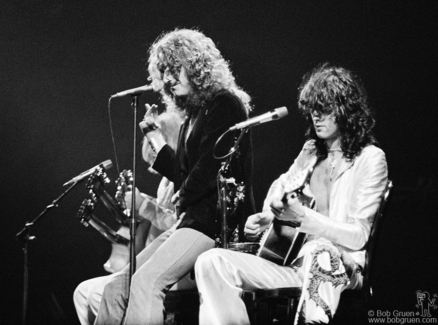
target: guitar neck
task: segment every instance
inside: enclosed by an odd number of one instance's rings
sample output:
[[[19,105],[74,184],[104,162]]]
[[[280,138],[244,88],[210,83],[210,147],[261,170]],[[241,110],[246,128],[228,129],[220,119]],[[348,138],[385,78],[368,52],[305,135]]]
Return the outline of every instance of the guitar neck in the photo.
[[[117,244],[128,245],[130,241],[126,238],[118,234],[112,229],[102,221],[92,214],[88,222],[91,226],[97,230],[108,240],[112,243]]]
[[[99,198],[104,204],[111,214],[116,220],[119,224],[125,224],[127,221],[127,217],[120,208],[112,197],[105,191],[104,190],[102,194]]]
[[[127,245],[129,242],[129,240],[123,237],[118,234],[110,227],[94,215],[93,212],[95,205],[91,200],[83,200],[83,202],[77,214],[77,217],[84,226],[90,225],[97,230],[108,240],[112,243],[116,244],[122,244]]]

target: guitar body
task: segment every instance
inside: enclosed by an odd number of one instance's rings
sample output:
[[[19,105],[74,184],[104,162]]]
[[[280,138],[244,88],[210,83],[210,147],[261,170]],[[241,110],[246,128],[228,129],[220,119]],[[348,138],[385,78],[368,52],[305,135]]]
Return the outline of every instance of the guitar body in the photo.
[[[260,247],[257,256],[261,257],[279,265],[290,265],[297,256],[307,237],[306,234],[300,232],[298,228],[294,227],[292,223],[280,218],[280,216],[276,216],[270,226],[264,233],[260,243]],[[314,198],[301,193],[304,185],[310,176],[313,168],[309,168],[296,175],[289,185],[289,189],[285,191],[284,197],[294,194],[303,205],[313,209],[315,204]],[[278,212],[272,211],[276,214]]]
[[[298,229],[286,225],[282,225],[281,222],[277,222],[277,219],[274,219],[267,231],[263,236],[257,256],[261,257],[275,263],[279,265],[285,265],[285,261],[291,248],[299,233]]]
[[[110,256],[106,263],[104,264],[104,268],[107,272],[112,273],[118,272],[128,265],[130,261],[130,248],[129,244],[130,232],[129,227],[125,226],[121,226],[117,232],[117,235],[126,239],[127,241],[126,243],[122,243],[112,242],[110,247],[112,247]],[[136,232],[135,243],[135,256],[144,249],[147,235],[151,224],[148,220],[137,225]]]

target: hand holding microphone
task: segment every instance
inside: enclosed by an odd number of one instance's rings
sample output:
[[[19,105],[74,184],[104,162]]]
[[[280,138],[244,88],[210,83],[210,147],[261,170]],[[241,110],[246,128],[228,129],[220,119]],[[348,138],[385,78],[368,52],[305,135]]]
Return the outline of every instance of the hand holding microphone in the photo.
[[[145,104],[147,111],[143,120],[138,124],[143,133],[146,137],[153,151],[158,154],[162,147],[166,145],[166,141],[163,136],[159,127],[156,123],[158,116],[157,105],[153,104],[154,105]]]

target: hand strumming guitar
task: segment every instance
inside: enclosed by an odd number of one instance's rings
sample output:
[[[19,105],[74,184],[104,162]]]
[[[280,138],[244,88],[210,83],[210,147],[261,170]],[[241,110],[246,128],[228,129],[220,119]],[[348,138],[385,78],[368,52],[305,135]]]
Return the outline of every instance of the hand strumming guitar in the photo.
[[[244,230],[246,237],[250,240],[257,240],[264,231],[268,228],[274,217],[274,214],[269,209],[265,211],[249,216],[246,222]]]

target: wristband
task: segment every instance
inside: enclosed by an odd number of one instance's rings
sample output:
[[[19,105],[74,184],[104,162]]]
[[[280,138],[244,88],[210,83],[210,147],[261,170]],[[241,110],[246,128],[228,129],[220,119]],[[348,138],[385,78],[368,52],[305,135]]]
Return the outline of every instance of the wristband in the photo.
[[[160,130],[158,129],[156,129],[146,134],[146,136],[151,147],[154,152],[157,153],[166,145],[166,142]]]
[[[149,123],[146,127],[142,128],[142,131],[144,135],[145,135],[150,132],[155,130],[158,129],[158,125],[154,123],[150,124]]]

